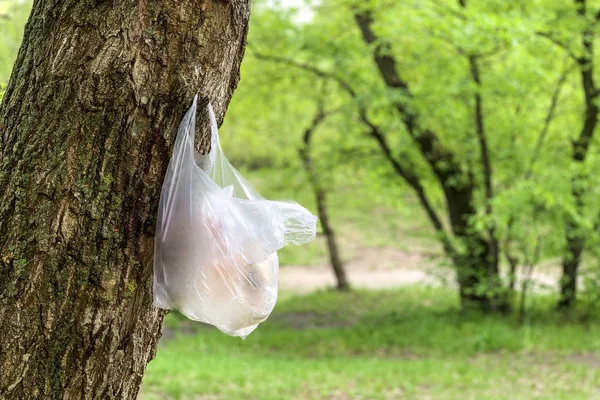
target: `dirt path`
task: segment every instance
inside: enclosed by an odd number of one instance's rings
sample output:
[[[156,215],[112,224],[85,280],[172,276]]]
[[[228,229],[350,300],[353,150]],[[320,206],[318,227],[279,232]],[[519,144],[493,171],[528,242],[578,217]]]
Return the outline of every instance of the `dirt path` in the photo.
[[[449,267],[439,266],[440,262],[417,253],[411,253],[392,248],[367,248],[356,252],[358,256],[345,262],[346,269],[351,283],[354,287],[363,288],[382,289],[417,284],[434,285],[455,285],[454,273]],[[281,290],[303,293],[334,286],[335,278],[328,264],[309,266],[284,266],[280,268],[279,286]],[[533,273],[532,277],[536,291],[553,291],[557,289],[560,272],[557,266],[546,265],[539,268]]]

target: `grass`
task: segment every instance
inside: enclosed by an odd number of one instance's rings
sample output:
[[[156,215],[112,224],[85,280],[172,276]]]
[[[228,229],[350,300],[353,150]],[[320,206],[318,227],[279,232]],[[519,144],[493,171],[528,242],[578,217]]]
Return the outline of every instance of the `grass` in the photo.
[[[303,297],[289,296],[280,302],[272,316],[244,341],[228,337],[212,328],[197,325],[170,313],[165,324],[176,337],[161,343],[156,359],[149,364],[143,386],[143,399],[280,399],[284,398],[307,399],[589,399],[600,397],[600,324],[571,321],[567,324],[559,317],[548,317],[552,299],[539,298],[529,321],[522,324],[513,319],[460,313],[454,293],[448,290],[419,287],[412,287],[389,291],[359,291],[351,293],[319,292]]]

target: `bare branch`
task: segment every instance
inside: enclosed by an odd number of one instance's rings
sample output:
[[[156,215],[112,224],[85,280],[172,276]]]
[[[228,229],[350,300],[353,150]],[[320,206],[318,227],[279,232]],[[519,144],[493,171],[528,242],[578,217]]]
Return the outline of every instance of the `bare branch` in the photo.
[[[324,110],[320,101],[319,103],[317,111],[314,116],[310,126],[304,131],[303,140],[304,144],[307,146],[309,145],[312,137],[312,135],[316,128],[328,117],[340,111],[338,110]]]
[[[568,45],[554,37],[549,33],[540,31],[536,31],[536,35],[545,38],[549,40],[556,45],[560,47],[567,52],[567,53],[571,58],[579,63],[581,62],[581,58],[576,55],[569,47]]]
[[[525,180],[529,179],[532,173],[534,166],[537,161],[552,121],[554,118],[555,112],[562,88],[569,74],[573,70],[574,64],[572,66],[565,68],[558,80],[552,95],[550,106],[546,115],[543,126],[538,137],[528,168],[525,175]]]
[[[287,58],[278,56],[262,54],[255,50],[252,46],[248,45],[248,48],[253,55],[258,59],[268,61],[285,64],[308,71],[315,75],[323,78],[332,79],[338,83],[345,91],[349,93],[351,97],[356,97],[356,92],[344,79],[333,73],[323,70],[311,65],[303,63]]]

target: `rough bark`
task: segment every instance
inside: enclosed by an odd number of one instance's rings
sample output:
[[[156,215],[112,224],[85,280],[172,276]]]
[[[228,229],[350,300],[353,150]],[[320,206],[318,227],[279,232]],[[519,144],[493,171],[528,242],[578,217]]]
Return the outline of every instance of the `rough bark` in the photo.
[[[154,356],[164,313],[151,306],[153,236],[160,188],[180,118],[197,91],[204,103],[210,99],[221,121],[239,77],[239,67],[244,51],[250,0],[190,0],[140,1],[37,0],[33,8],[14,70],[0,109],[0,399],[135,399],[148,361]]]
[[[309,176],[309,180],[314,191],[318,214],[322,229],[326,237],[330,261],[337,283],[337,289],[341,291],[348,291],[350,287],[343,263],[340,257],[335,233],[329,218],[327,207],[327,192],[319,181],[317,174],[314,168],[312,159],[310,155],[311,140],[314,132],[317,127],[324,119],[327,115],[320,109],[310,127],[305,130],[303,137],[303,141],[304,145],[300,152],[300,154],[305,170]]]

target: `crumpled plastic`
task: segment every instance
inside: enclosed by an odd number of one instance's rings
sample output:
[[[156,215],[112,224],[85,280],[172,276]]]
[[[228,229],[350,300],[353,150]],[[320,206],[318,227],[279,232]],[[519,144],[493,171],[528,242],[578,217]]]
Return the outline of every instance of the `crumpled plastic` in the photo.
[[[178,310],[190,319],[213,325],[228,335],[245,337],[271,314],[277,299],[278,263],[277,251],[285,245],[306,243],[315,239],[317,218],[297,203],[265,200],[228,161],[220,147],[217,125],[211,105],[207,106],[211,127],[211,151],[206,155],[200,155],[194,148],[197,95],[180,124],[171,158],[161,191],[155,240],[154,267],[154,305],[160,308]]]

